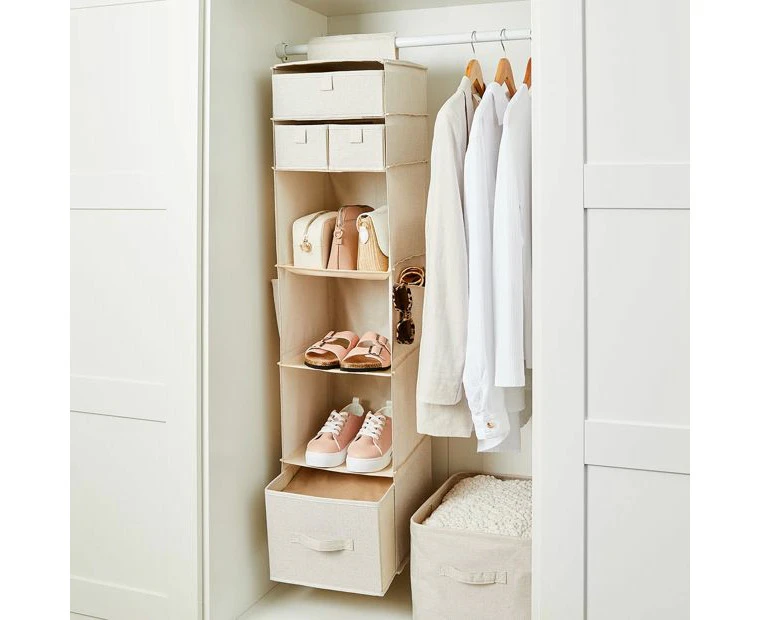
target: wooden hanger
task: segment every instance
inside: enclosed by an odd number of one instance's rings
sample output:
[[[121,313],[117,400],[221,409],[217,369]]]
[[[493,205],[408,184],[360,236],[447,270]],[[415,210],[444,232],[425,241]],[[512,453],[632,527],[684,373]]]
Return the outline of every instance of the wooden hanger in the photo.
[[[469,78],[472,84],[472,92],[477,94],[482,97],[485,91],[485,86],[482,69],[477,59],[471,59],[468,63],[464,74]]]
[[[500,42],[505,55],[498,61],[496,72],[494,79],[495,82],[502,85],[506,84],[507,89],[509,93],[510,98],[513,97],[516,92],[517,88],[515,84],[514,76],[511,64],[506,57],[506,52],[502,36],[506,29],[502,29],[500,36]]]
[[[482,97],[485,91],[485,81],[483,75],[482,69],[479,62],[475,57],[468,62],[465,70],[465,74],[470,80],[472,84],[472,92],[477,94]],[[473,56],[475,56],[474,42],[476,31],[473,31],[471,37],[471,44],[473,52]]]
[[[527,63],[527,64],[523,82],[529,89],[531,86],[531,59],[530,57]]]

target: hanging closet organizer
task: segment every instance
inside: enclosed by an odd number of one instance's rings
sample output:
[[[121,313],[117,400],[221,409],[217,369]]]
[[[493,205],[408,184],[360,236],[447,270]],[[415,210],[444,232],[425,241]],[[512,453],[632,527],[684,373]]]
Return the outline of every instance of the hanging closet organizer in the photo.
[[[276,241],[281,326],[280,363],[283,472],[265,489],[271,580],[381,596],[409,559],[409,517],[432,491],[430,438],[416,433],[415,398],[419,339],[409,346],[393,341],[395,323],[391,288],[402,268],[424,264],[424,223],[428,181],[426,67],[396,60],[370,61],[306,61],[278,65],[273,68],[273,117],[275,148]],[[308,214],[352,204],[389,207],[389,271],[381,272],[300,268],[293,266],[292,224]],[[352,474],[343,466],[322,470],[307,467],[304,449],[332,409],[340,409],[358,395],[366,410],[376,411],[389,400],[393,403],[393,451],[391,465],[373,474]],[[348,329],[359,334],[372,330],[390,338],[393,364],[390,370],[358,372],[312,369],[303,363],[304,351],[328,332]],[[412,286],[413,316],[419,335],[424,288]]]

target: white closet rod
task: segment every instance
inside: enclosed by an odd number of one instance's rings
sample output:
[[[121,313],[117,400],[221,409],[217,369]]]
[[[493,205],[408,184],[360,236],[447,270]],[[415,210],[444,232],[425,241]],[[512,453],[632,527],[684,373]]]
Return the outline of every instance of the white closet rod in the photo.
[[[512,30],[504,29],[491,31],[474,31],[462,33],[408,37],[395,37],[395,44],[396,48],[420,47],[431,46],[480,43],[531,39],[531,29],[518,29]],[[289,56],[300,55],[306,55],[308,50],[308,44],[298,44],[280,43],[275,48],[276,56],[282,60]]]

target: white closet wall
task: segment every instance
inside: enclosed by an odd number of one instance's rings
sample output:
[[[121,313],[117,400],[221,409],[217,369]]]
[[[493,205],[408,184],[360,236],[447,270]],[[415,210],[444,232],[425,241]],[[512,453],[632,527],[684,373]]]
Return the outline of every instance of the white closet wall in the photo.
[[[207,201],[205,251],[205,401],[206,447],[205,583],[207,588],[206,619],[237,618],[270,588],[263,489],[280,471],[280,415],[278,359],[279,345],[270,280],[275,277],[274,192],[272,179],[271,66],[278,62],[272,50],[287,36],[305,40],[326,33],[326,17],[286,0],[214,0],[207,3],[207,30],[206,181]]]
[[[490,30],[531,28],[531,3],[527,0],[393,11],[328,17],[328,31],[330,35],[383,32],[396,32],[398,36],[440,34],[470,30]],[[518,453],[477,454],[475,436],[468,439],[435,439],[433,443],[433,467],[434,483],[437,487],[451,474],[462,471],[475,471],[504,474],[508,473],[529,475],[531,471],[532,421],[522,428],[522,451]],[[443,103],[456,89],[472,52],[469,46],[455,45],[399,49],[399,58],[428,66],[428,138],[432,141],[433,129],[437,113]],[[505,41],[506,54],[512,65],[516,82],[521,82],[530,52],[530,41]],[[475,43],[475,51],[487,81],[492,79],[499,59],[504,53],[499,43]]]

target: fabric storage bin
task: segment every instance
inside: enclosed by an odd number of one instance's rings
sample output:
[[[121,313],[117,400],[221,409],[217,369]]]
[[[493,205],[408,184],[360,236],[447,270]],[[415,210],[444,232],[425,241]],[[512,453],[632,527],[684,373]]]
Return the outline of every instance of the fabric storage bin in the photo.
[[[276,125],[274,138],[275,146],[275,165],[277,169],[325,170],[328,166],[328,130],[326,125]]]
[[[381,117],[384,113],[383,86],[383,70],[365,70],[361,71],[347,71],[273,74],[273,113],[275,119],[355,118],[366,117]]]
[[[362,594],[382,596],[390,585],[396,569],[396,553],[393,480],[388,478],[352,475],[286,465],[282,473],[266,487],[265,493],[271,580]]]
[[[415,512],[411,520],[411,581],[414,618],[420,620],[475,618],[479,620],[528,620],[531,616],[531,540],[501,535],[440,528],[422,524],[439,505],[448,491],[463,479],[478,474],[460,473],[453,476]],[[520,477],[497,476],[503,479]]]
[[[427,116],[426,68],[418,64],[392,59],[376,60],[317,60],[282,63],[273,67],[272,83],[273,93],[273,120],[303,120],[381,118],[388,115],[402,115]]]
[[[330,124],[329,129],[328,151],[329,155],[328,169],[338,171],[382,171],[385,167],[385,127],[379,124],[349,125]]]

